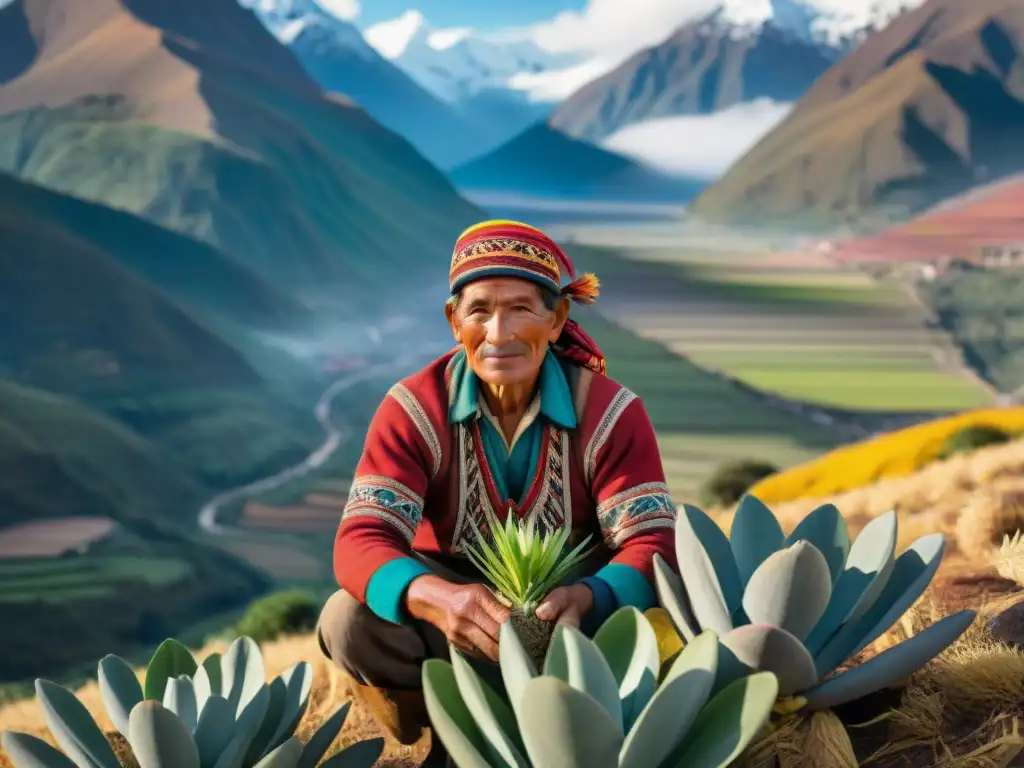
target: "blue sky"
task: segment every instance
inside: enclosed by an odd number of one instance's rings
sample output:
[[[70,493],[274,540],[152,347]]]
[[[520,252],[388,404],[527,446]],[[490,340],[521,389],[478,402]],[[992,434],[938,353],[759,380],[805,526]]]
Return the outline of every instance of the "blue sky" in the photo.
[[[362,0],[360,16],[355,20],[358,26],[364,28],[378,22],[392,19],[411,8],[419,10],[434,28],[457,27],[471,27],[481,30],[493,30],[526,25],[549,19],[564,10],[580,10],[585,6],[585,0]]]

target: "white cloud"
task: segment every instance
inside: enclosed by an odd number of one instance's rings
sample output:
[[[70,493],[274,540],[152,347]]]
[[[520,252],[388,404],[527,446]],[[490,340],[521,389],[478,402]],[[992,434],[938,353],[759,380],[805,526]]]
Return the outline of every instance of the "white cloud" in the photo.
[[[541,103],[558,102],[564,100],[586,84],[614,69],[618,62],[614,60],[600,57],[594,57],[572,67],[532,72],[521,72],[509,79],[509,87],[524,93],[530,101]]]
[[[590,0],[582,11],[564,11],[549,21],[536,25],[533,29],[533,36],[538,45],[552,51],[573,51],[586,52],[606,58],[620,60],[642,48],[654,45],[664,40],[677,28],[688,21],[709,13],[721,4],[721,0]]]
[[[659,118],[624,127],[603,141],[602,146],[650,165],[667,173],[703,179],[716,179],[772,128],[787,115],[792,105],[761,99],[740,104],[710,115]]]
[[[315,0],[316,4],[320,6],[322,9],[340,19],[347,21],[351,21],[355,19],[359,16],[361,9],[359,0]]]

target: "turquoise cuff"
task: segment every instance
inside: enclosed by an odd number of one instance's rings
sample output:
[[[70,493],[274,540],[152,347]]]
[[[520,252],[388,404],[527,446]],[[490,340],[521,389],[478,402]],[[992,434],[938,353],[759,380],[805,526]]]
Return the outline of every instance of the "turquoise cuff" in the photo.
[[[576,582],[588,585],[593,595],[593,606],[583,619],[580,629],[587,637],[592,637],[604,622],[617,609],[616,598],[607,582],[597,577],[584,577]]]
[[[404,624],[407,617],[402,603],[405,591],[414,579],[433,572],[419,560],[408,557],[402,557],[390,561],[379,567],[370,577],[366,591],[366,604],[378,617],[395,624]]]
[[[593,577],[607,583],[616,600],[616,607],[631,606],[642,612],[656,606],[657,602],[655,592],[647,578],[637,569],[628,565],[617,563],[612,563],[601,568]]]

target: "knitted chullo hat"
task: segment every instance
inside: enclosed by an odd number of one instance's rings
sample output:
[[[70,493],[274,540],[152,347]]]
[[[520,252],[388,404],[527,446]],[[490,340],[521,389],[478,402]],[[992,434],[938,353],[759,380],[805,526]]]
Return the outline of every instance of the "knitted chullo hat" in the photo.
[[[513,277],[528,280],[561,296],[581,304],[593,304],[599,294],[599,281],[593,273],[586,273],[577,279],[573,264],[559,246],[539,229],[519,222],[504,220],[489,220],[468,228],[457,240],[451,262],[449,280],[451,294],[456,294],[468,283],[488,277]],[[567,320],[561,335],[553,347],[556,354],[602,374],[606,373],[605,359],[594,341],[572,320]],[[562,288],[561,281],[564,274],[571,281]]]

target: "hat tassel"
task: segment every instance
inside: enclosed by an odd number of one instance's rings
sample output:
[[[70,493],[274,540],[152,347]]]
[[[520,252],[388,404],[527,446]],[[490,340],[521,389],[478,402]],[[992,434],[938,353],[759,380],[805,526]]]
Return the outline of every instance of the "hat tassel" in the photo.
[[[593,305],[599,294],[600,282],[595,274],[589,272],[584,274],[579,278],[566,285],[561,291],[562,296],[583,305]]]

